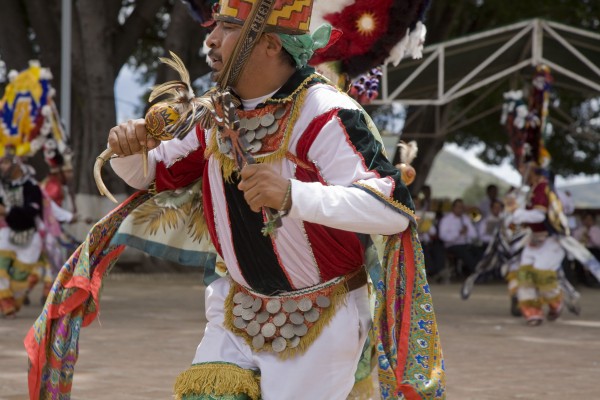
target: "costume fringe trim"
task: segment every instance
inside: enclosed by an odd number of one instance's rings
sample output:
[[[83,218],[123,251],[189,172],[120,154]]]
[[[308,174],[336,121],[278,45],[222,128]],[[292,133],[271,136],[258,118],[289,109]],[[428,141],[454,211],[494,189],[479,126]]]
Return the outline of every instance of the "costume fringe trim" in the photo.
[[[308,328],[306,335],[302,336],[297,347],[293,348],[287,348],[283,351],[278,353],[273,350],[270,342],[266,342],[262,348],[257,350],[252,347],[252,337],[244,330],[236,328],[233,324],[233,309],[234,305],[233,298],[241,287],[237,283],[232,283],[229,293],[225,301],[225,319],[224,324],[226,328],[235,334],[243,338],[253,351],[269,351],[275,353],[280,359],[285,360],[295,357],[304,353],[317,338],[325,327],[328,325],[340,305],[345,303],[346,299],[347,289],[344,279],[334,286],[328,296],[331,301],[330,306],[323,309],[318,320]],[[314,297],[324,292],[320,291],[314,293]]]
[[[36,268],[44,265],[44,263],[40,261],[37,261],[33,263],[25,263],[17,259],[17,256],[15,252],[11,251],[4,250],[0,250],[0,257],[3,257],[12,260],[12,267],[22,272],[30,273]]]
[[[177,377],[174,387],[175,397],[178,400],[182,400],[184,396],[203,395],[203,394],[220,396],[227,395],[246,394],[251,400],[256,400],[260,399],[260,377],[257,372],[242,368],[236,365],[228,363],[205,363],[193,365]]]
[[[280,148],[273,152],[266,155],[254,154],[253,155],[257,163],[271,163],[282,160],[287,154],[292,131],[298,119],[307,94],[307,87],[313,80],[322,78],[319,74],[312,74],[306,78],[298,88],[287,97],[283,99],[269,99],[264,102],[267,104],[272,104],[283,103],[293,101],[291,113],[287,123],[285,124],[285,128],[283,142]],[[213,130],[211,143],[207,147],[205,153],[206,160],[212,156],[221,164],[223,180],[231,184],[233,173],[239,173],[233,159],[219,151],[216,136],[216,129]]]
[[[387,196],[381,192],[366,184],[358,182],[355,182],[353,185],[362,189],[375,196],[389,205],[406,215],[410,218],[412,222],[416,222],[416,216],[413,210],[412,210],[407,206],[394,199],[391,197]]]

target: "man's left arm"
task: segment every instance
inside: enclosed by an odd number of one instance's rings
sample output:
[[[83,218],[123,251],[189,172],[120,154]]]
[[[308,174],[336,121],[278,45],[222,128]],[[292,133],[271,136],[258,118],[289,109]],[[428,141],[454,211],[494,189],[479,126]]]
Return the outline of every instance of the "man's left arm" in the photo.
[[[308,150],[307,158],[316,168],[322,182],[303,182],[299,180],[292,180],[290,217],[349,231],[365,233],[394,234],[405,230],[414,218],[414,208],[408,190],[400,178],[400,173],[383,154],[383,146],[375,137],[362,111],[358,110],[340,109],[320,130]]]

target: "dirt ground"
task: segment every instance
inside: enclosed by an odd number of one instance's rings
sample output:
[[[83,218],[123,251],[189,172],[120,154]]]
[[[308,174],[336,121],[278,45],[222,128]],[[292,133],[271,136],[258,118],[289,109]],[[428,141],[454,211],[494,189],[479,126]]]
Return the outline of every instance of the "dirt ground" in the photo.
[[[522,320],[509,315],[507,295],[503,284],[478,285],[469,301],[460,300],[458,284],[432,284],[432,290],[446,363],[448,400],[542,399],[600,399],[600,293],[600,289],[581,288],[583,313],[580,317],[565,313],[558,321],[534,328],[525,326]],[[76,367],[72,395],[74,400],[157,399],[172,399],[172,387],[175,377],[189,366],[204,329],[203,298],[204,290],[199,273],[148,273],[144,274],[114,273],[106,279],[101,305],[101,316],[81,333],[79,360]],[[0,400],[27,399],[27,360],[22,340],[42,308],[38,303],[39,291],[32,295],[33,304],[23,309],[16,320],[0,319]]]

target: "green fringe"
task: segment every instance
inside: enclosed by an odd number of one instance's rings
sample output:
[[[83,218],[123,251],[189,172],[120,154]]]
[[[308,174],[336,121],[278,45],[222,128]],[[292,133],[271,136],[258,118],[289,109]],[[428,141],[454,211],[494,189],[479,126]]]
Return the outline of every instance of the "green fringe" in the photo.
[[[260,400],[260,378],[259,373],[251,370],[244,369],[234,364],[228,363],[204,363],[200,364],[192,365],[189,369],[181,373],[177,378],[174,386],[175,398],[179,400],[224,399],[243,399]]]

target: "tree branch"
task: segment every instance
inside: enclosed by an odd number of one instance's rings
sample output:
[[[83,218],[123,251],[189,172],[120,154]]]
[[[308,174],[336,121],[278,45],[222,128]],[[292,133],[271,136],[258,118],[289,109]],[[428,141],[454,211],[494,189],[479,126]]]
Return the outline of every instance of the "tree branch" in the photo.
[[[133,52],[138,43],[139,38],[142,37],[146,29],[152,26],[157,13],[168,1],[166,0],[146,0],[143,5],[137,5],[132,13],[127,19],[125,23],[114,37],[115,48],[115,52],[113,60],[113,65],[116,71],[118,72]]]
[[[182,2],[176,2],[171,13],[171,20],[167,32],[164,46],[166,51],[172,51],[181,57],[189,71],[192,80],[209,70],[204,59],[199,53],[206,33],[205,29],[203,28],[191,18],[188,11]],[[157,82],[162,82],[179,78],[172,69],[160,65],[157,75]]]
[[[60,85],[61,45],[60,15],[55,15],[56,9],[52,7],[57,0],[47,1],[49,0],[24,0],[28,17],[32,28],[35,33],[35,40],[40,49],[40,61],[42,66],[50,68],[58,85]]]
[[[8,69],[13,69],[20,70],[26,68],[29,60],[35,58],[31,44],[28,38],[28,25],[25,10],[21,0],[4,0],[2,3],[2,9],[0,13],[0,57],[5,62]]]

